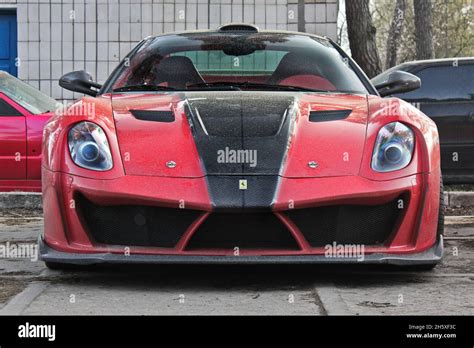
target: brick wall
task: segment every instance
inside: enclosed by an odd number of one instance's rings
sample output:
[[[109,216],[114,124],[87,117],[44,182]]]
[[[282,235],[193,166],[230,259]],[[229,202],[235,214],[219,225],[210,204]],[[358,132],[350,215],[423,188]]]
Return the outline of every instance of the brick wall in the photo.
[[[57,100],[72,100],[78,96],[60,88],[57,82],[60,76],[67,72],[84,69],[91,73],[99,82],[103,82],[123,57],[144,37],[172,31],[215,28],[224,23],[235,22],[253,23],[264,29],[303,30],[336,39],[337,0],[204,0],[16,0],[0,0],[0,7],[17,8],[18,34],[19,77]]]

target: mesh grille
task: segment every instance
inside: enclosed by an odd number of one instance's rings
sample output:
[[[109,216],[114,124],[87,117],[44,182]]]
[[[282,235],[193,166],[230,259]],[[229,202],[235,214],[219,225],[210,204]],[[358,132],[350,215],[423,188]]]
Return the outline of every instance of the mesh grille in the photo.
[[[113,206],[99,206],[80,195],[76,200],[78,212],[93,241],[104,244],[115,245],[173,248],[193,222],[202,214],[198,211],[133,205]],[[344,205],[291,210],[285,214],[293,221],[312,247],[321,247],[334,242],[341,244],[379,245],[387,241],[395,227],[400,211],[397,206],[397,199],[386,204],[374,206]],[[242,212],[236,213],[214,212],[204,221],[193,235],[187,247],[188,250],[205,249],[263,249],[299,250],[298,244],[283,223],[271,212],[254,213]]]
[[[207,218],[194,234],[189,243],[186,249],[233,249],[237,247],[240,249],[274,249],[295,250],[299,249],[298,245],[288,230],[274,214],[270,212],[268,213],[213,213]]]
[[[132,205],[114,206],[100,206],[92,203],[82,196],[79,196],[76,200],[80,214],[92,239],[98,243],[114,245],[135,246],[146,246],[170,248],[174,247],[188,228],[199,216],[201,212],[190,210],[143,206]]]
[[[386,204],[373,206],[347,205],[331,206],[311,208],[288,211],[286,214],[296,225],[312,247],[321,247],[334,242],[341,244],[353,244],[376,245],[383,244],[389,237],[394,228],[400,212],[397,206],[397,199]]]

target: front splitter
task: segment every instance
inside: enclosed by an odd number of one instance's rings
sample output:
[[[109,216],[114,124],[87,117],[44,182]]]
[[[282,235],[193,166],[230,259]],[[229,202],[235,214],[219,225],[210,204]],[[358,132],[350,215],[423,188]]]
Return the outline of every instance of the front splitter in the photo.
[[[377,264],[406,265],[434,265],[440,262],[443,255],[443,237],[432,247],[420,253],[402,254],[374,253],[365,255],[363,258],[353,257],[327,257],[323,255],[268,256],[208,256],[186,255],[150,255],[132,254],[128,255],[111,253],[68,253],[57,251],[46,244],[40,235],[38,243],[41,261],[77,265],[110,264]]]

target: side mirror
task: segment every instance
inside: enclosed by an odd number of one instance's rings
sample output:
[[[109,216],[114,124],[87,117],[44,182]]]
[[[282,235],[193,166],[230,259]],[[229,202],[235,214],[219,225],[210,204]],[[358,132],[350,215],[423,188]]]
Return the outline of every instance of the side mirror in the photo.
[[[372,79],[372,82],[379,93],[382,97],[398,93],[402,93],[411,91],[417,89],[421,86],[421,80],[416,76],[410,73],[402,71],[394,71],[389,74],[381,78],[375,77],[377,78]]]
[[[102,86],[94,82],[91,75],[85,71],[76,71],[65,74],[61,77],[59,81],[59,85],[63,88],[68,90],[85,94],[95,97]]]

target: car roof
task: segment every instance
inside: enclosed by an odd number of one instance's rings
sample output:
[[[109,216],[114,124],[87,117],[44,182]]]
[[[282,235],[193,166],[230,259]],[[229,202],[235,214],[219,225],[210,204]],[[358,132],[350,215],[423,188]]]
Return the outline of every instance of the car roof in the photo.
[[[440,64],[441,65],[447,63],[451,63],[455,61],[468,62],[474,62],[474,57],[455,57],[453,58],[443,58],[435,59],[421,60],[409,61],[399,64],[398,67],[403,66],[418,66],[425,65],[427,66],[432,65],[436,65]]]
[[[322,36],[314,34],[303,32],[294,31],[278,30],[274,30],[260,29],[254,25],[238,23],[230,23],[222,26],[216,29],[207,29],[189,30],[172,32],[156,35],[149,36],[143,39],[153,39],[159,37],[174,35],[189,34],[254,34],[261,34],[265,35],[272,34],[287,34],[294,35],[307,36],[317,38],[321,40],[331,41],[331,39],[326,36]],[[255,31],[248,30],[222,30],[222,28],[229,27],[233,26],[239,26],[249,28],[255,28]]]

